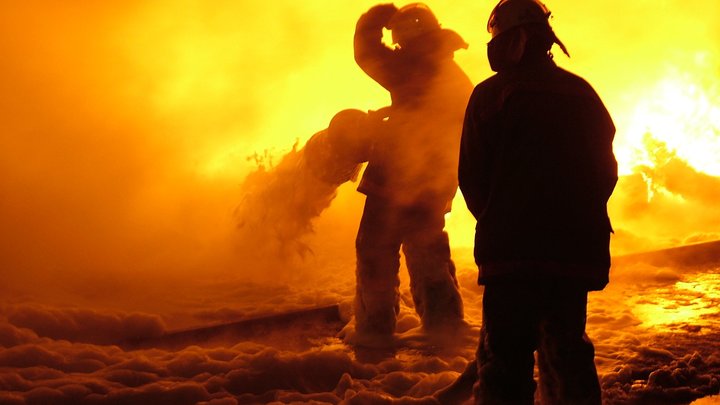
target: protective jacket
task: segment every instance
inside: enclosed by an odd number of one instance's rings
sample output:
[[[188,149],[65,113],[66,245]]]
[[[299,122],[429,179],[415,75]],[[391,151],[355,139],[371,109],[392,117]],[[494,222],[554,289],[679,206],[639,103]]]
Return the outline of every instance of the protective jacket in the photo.
[[[459,185],[470,210],[477,220],[475,247],[475,259],[480,269],[479,282],[485,284],[494,280],[528,280],[552,277],[575,278],[590,290],[602,289],[607,283],[610,264],[609,236],[612,231],[606,208],[607,201],[617,181],[617,164],[611,147],[615,131],[612,120],[598,95],[585,80],[556,66],[549,56],[531,63],[496,74],[478,85],[471,96],[466,113],[462,135],[459,169]]]
[[[457,161],[463,115],[473,84],[453,59],[454,51],[467,46],[458,34],[450,30],[442,29],[424,34],[403,48],[390,48],[382,42],[383,30],[388,18],[376,8],[372,8],[358,19],[354,40],[355,60],[364,72],[390,92],[392,104],[384,130],[377,135],[370,153],[369,161],[358,190],[368,195],[372,194],[402,205],[412,205],[422,201],[443,201],[448,204],[457,190]]]

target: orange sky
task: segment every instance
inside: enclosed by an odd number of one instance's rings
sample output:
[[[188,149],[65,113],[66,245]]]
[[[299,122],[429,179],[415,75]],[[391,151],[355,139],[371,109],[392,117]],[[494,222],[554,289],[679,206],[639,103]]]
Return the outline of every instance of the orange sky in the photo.
[[[0,274],[130,271],[174,271],[233,267],[232,246],[225,242],[234,229],[233,211],[241,194],[239,184],[253,166],[245,157],[269,149],[278,156],[324,127],[335,112],[345,108],[373,109],[389,104],[388,94],[358,69],[352,58],[352,35],[356,18],[375,2],[138,1],[92,3],[36,1],[3,4],[0,14],[0,51],[4,56],[0,74]],[[688,2],[679,0],[593,1],[548,1],[556,31],[571,51],[571,60],[556,51],[558,64],[588,79],[604,99],[618,126],[616,150],[624,174],[630,174],[637,163],[658,164],[645,171],[645,179],[618,186],[621,193],[637,192],[630,197],[613,197],[616,228],[631,228],[620,235],[640,248],[679,243],[704,233],[712,240],[720,215],[704,189],[716,185],[715,177],[701,177],[695,190],[679,197],[667,180],[678,173],[696,178],[697,170],[719,177],[718,156],[720,49],[720,4],[714,0]],[[485,21],[494,1],[442,2],[428,2],[444,26],[458,31],[471,45],[456,58],[475,83],[490,75],[485,58]],[[643,135],[647,131],[677,150],[675,162],[693,158],[690,167],[657,163],[635,148],[644,148]],[[460,209],[451,225],[456,245],[467,246],[473,224]],[[641,223],[627,207],[648,200],[641,187],[656,188],[655,205],[638,207],[646,214]],[[357,198],[350,187],[339,203],[356,204]],[[672,230],[680,209],[683,220]],[[657,236],[659,241],[636,241]]]

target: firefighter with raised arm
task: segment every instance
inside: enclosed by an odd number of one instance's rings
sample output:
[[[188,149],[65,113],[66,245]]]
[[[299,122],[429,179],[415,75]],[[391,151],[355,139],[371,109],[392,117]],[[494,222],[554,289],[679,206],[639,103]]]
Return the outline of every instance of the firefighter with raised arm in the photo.
[[[436,330],[449,325],[463,324],[463,306],[450,253],[448,235],[444,230],[446,214],[457,189],[456,171],[462,121],[467,100],[472,89],[472,83],[453,59],[455,51],[466,48],[467,44],[456,32],[442,28],[433,12],[425,4],[413,3],[398,9],[393,3],[374,6],[358,19],[354,39],[355,60],[362,70],[390,93],[392,103],[381,131],[376,135],[368,156],[368,165],[357,189],[367,197],[356,240],[357,267],[356,271],[357,285],[354,307],[355,315],[355,342],[362,344],[391,343],[399,310],[399,280],[400,250],[404,253],[411,282],[411,291],[416,310],[426,330]],[[383,43],[383,29],[390,29],[394,44],[391,48]]]

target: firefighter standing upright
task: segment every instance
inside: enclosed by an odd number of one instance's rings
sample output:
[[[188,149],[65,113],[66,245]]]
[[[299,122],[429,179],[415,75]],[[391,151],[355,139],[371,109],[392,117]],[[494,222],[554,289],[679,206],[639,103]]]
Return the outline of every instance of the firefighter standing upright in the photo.
[[[356,27],[354,46],[356,62],[369,76],[390,92],[392,104],[382,131],[377,136],[370,152],[368,164],[358,189],[367,196],[356,242],[357,256],[355,314],[357,336],[372,341],[387,341],[394,332],[399,308],[399,253],[402,248],[410,275],[413,300],[424,327],[429,329],[463,322],[463,308],[450,251],[444,216],[448,211],[457,187],[456,167],[462,118],[473,84],[453,60],[454,52],[468,46],[455,31],[442,28],[429,8],[423,4],[414,3],[398,9],[392,4],[377,5],[361,16]],[[382,43],[383,28],[390,29],[395,47],[391,48]]]
[[[479,282],[485,285],[483,300],[483,323],[477,357],[478,382],[475,388],[475,399],[478,404],[532,404],[536,384],[533,378],[534,350],[538,352],[541,399],[548,404],[601,404],[601,394],[594,362],[594,347],[585,334],[587,291],[602,289],[608,283],[610,226],[606,205],[617,180],[617,166],[612,147],[615,127],[600,98],[586,81],[556,66],[552,59],[551,48],[555,43],[568,53],[549,25],[549,10],[537,0],[501,0],[492,13],[487,25],[493,37],[488,46],[488,60],[496,74],[478,85],[470,99],[464,124],[459,171],[459,184],[469,208],[477,220],[475,258],[480,271]]]

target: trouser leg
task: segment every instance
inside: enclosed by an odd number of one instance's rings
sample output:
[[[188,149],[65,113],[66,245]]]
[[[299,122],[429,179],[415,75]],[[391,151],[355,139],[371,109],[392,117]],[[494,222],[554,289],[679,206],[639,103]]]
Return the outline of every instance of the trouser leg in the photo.
[[[483,320],[477,356],[478,370],[478,381],[474,388],[474,392],[476,404],[517,404],[530,405],[534,403],[535,382],[533,378],[534,354],[537,344],[537,319],[533,299],[534,291],[529,288],[521,288],[511,285],[486,285],[483,297]]]
[[[451,259],[448,235],[442,230],[443,225],[418,230],[408,235],[403,244],[403,248],[410,277],[410,285],[416,311],[421,318],[424,326],[429,328],[449,324],[454,324],[463,319],[464,314],[462,301],[455,273],[455,266]]]
[[[399,280],[398,276],[400,240],[397,231],[396,218],[393,212],[380,201],[368,197],[361,221],[356,241],[356,254],[357,258],[356,277],[356,293],[354,305],[356,324],[356,329],[359,333],[382,334],[392,334],[395,330],[396,318],[399,311]]]
[[[594,347],[585,333],[587,292],[574,286],[563,285],[558,288],[548,290],[546,314],[540,324],[540,338],[538,350],[538,363],[540,374],[540,393],[543,403],[556,405],[573,404],[601,405],[601,392],[594,360]]]

